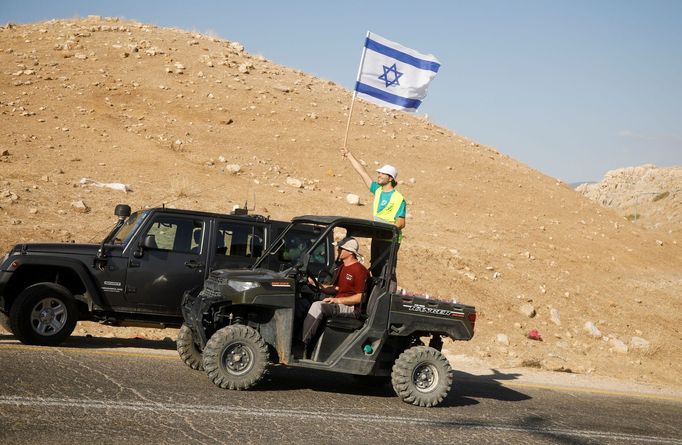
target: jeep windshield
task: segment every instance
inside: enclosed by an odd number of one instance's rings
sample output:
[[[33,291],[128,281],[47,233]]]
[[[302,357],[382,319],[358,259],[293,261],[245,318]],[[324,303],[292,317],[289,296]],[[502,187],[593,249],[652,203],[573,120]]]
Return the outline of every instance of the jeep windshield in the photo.
[[[125,222],[112,236],[109,241],[111,243],[117,245],[127,245],[139,226],[144,222],[148,215],[148,211],[133,212],[130,217]]]

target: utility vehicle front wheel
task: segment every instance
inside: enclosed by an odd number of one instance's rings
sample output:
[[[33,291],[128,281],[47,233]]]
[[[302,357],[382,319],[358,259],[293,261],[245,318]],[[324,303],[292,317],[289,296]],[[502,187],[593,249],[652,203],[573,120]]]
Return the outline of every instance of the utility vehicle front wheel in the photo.
[[[250,327],[242,325],[230,325],[215,332],[208,341],[203,351],[203,366],[210,379],[218,386],[225,389],[242,390],[250,388],[259,382],[265,374],[268,363],[268,348],[265,342],[257,331]]]
[[[194,341],[192,330],[187,325],[183,323],[178,333],[176,344],[176,348],[183,362],[192,369],[203,371],[203,360],[201,351]]]
[[[447,395],[452,385],[452,369],[446,358],[436,349],[425,346],[415,346],[404,351],[395,362],[392,370],[391,379],[392,385],[396,393],[404,402],[423,407],[432,407],[438,405]]]
[[[30,286],[21,292],[11,307],[9,320],[12,333],[22,342],[26,344],[51,346],[58,345],[72,333],[78,320],[78,311],[74,300],[70,292],[62,286],[52,283],[41,283]]]

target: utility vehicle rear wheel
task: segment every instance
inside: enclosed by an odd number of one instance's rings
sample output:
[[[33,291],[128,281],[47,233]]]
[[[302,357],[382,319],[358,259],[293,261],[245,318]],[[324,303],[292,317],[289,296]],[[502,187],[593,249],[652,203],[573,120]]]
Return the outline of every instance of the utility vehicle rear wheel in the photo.
[[[222,388],[237,390],[247,389],[258,383],[264,375],[267,369],[269,352],[266,343],[255,329],[242,325],[231,325],[215,332],[208,341],[203,352],[203,366],[210,379],[218,386]]]
[[[404,402],[423,407],[432,407],[438,405],[447,395],[452,385],[452,370],[448,361],[440,352],[433,348],[425,346],[415,346],[404,351],[395,362],[391,376],[392,385],[396,393]]]
[[[176,348],[183,362],[192,369],[203,371],[203,360],[202,353],[194,341],[192,330],[187,325],[183,323],[178,333],[176,344]]]

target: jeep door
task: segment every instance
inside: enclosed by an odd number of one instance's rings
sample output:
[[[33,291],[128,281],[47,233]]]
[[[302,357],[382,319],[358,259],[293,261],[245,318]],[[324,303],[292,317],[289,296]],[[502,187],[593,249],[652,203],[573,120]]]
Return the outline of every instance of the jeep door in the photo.
[[[180,306],[183,293],[187,290],[202,285],[206,274],[205,247],[208,243],[207,230],[209,219],[194,215],[158,214],[146,223],[139,238],[143,243],[142,247],[130,249],[125,291],[130,304],[144,312],[181,317]]]
[[[209,246],[210,270],[223,269],[241,269],[250,267],[263,253],[266,240],[266,224],[253,221],[240,221],[224,218],[217,218],[215,222]]]

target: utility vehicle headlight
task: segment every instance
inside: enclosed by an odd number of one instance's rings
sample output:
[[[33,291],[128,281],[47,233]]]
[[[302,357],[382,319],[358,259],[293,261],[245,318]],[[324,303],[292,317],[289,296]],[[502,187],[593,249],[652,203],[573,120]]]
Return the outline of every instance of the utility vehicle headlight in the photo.
[[[258,282],[248,281],[244,281],[228,280],[228,285],[234,289],[239,292],[243,292],[260,286]]]

